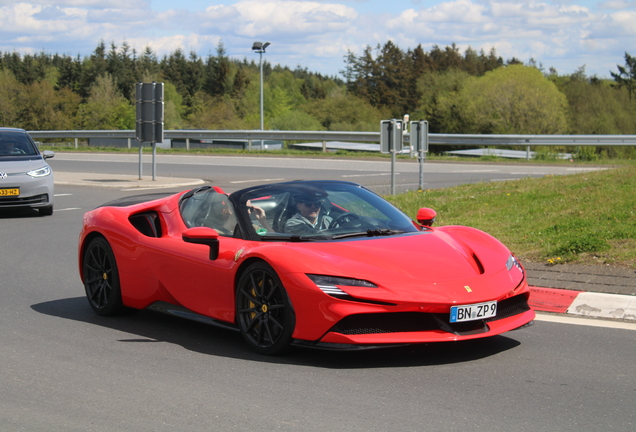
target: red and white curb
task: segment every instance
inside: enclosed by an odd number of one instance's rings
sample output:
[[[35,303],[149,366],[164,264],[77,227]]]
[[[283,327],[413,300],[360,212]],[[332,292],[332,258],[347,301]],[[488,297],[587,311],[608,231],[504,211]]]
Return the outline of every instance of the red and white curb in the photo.
[[[611,294],[536,287],[530,287],[531,293],[529,303],[531,307],[537,311],[563,313],[591,317],[630,320],[636,321],[636,296],[615,294]]]

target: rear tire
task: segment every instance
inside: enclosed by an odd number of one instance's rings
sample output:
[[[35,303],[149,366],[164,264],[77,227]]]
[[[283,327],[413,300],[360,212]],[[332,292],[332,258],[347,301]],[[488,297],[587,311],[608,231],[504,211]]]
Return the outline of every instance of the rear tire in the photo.
[[[295,320],[290,300],[276,272],[267,263],[260,262],[250,265],[240,278],[237,289],[236,298],[236,314],[238,326],[244,339],[253,350],[266,355],[278,355],[283,354],[290,350]]]
[[[122,301],[119,277],[116,261],[112,249],[107,240],[102,237],[96,237],[90,241],[84,252],[83,259],[83,276],[85,289],[88,301],[93,310],[99,315],[108,316],[120,314],[125,311]]]

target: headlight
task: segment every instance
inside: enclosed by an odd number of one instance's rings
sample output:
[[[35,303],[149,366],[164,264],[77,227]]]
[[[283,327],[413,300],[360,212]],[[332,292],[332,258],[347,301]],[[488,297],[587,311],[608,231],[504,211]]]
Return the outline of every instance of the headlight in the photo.
[[[338,285],[343,286],[349,286],[373,288],[377,288],[377,286],[371,282],[364,280],[331,276],[308,274],[306,275],[324,292],[329,295],[349,295],[336,286]]]
[[[506,263],[506,267],[508,271],[511,271],[513,267],[517,266],[516,267],[523,273],[523,269],[521,265],[514,255],[511,254],[508,258]]]
[[[34,170],[27,172],[28,175],[32,177],[43,177],[51,174],[51,170],[49,166],[44,166],[44,167]]]

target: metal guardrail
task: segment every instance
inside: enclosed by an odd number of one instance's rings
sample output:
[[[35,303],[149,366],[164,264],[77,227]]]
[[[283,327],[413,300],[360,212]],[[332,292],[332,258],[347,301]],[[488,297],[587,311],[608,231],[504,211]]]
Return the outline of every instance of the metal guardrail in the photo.
[[[503,135],[437,134],[431,133],[429,137],[429,143],[434,145],[491,146],[636,146],[636,135]],[[243,130],[232,131],[228,130],[165,130],[164,139],[238,139],[255,141],[276,139],[281,140],[306,141],[336,141],[380,143],[380,132],[346,132],[324,131],[265,131]],[[75,140],[89,138],[121,138],[135,140],[135,130],[70,130],[66,131],[28,131],[34,139],[59,138],[70,138]],[[404,142],[409,142],[410,134],[406,133],[404,137]]]

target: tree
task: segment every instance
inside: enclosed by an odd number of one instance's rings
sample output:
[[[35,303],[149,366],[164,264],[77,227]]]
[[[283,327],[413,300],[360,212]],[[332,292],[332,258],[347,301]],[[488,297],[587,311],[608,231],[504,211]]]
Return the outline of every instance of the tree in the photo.
[[[121,95],[111,75],[107,74],[99,76],[90,91],[90,95],[86,103],[80,105],[78,115],[81,128],[90,130],[127,129],[135,129],[136,113],[135,108]]]
[[[331,96],[324,99],[319,99],[309,103],[304,109],[308,113],[318,120],[327,130],[356,130],[365,131],[379,130],[380,121],[383,117],[383,113],[361,98],[350,95],[345,96],[343,91],[341,94]]]
[[[231,88],[232,82],[230,76],[231,69],[229,60],[227,56],[222,40],[219,40],[216,51],[216,57],[209,55],[207,62],[207,76],[205,86],[206,92],[212,96],[224,96],[231,93]]]
[[[21,102],[24,92],[24,85],[18,81],[10,70],[6,69],[0,69],[0,124],[7,126],[22,127],[19,123]]]
[[[630,99],[626,89],[618,88],[612,85],[611,81],[598,79],[594,77],[588,79],[585,75],[584,68],[580,68],[577,72],[567,76],[551,78],[568,99],[570,125],[569,133],[576,134],[636,134],[636,106],[630,103]]]
[[[612,77],[613,77],[620,89],[624,87],[628,90],[629,97],[631,101],[636,91],[636,57],[632,57],[625,51],[625,67],[618,65],[617,66],[619,73],[610,72]]]
[[[449,70],[426,73],[417,80],[417,86],[420,97],[418,109],[411,113],[413,119],[421,118],[428,120],[430,133],[465,133],[472,130],[465,123],[465,119],[459,114],[458,96],[464,85],[471,76],[465,71],[454,69]]]
[[[20,126],[29,130],[54,130],[58,129],[65,130],[74,129],[75,124],[74,119],[75,114],[81,98],[66,88],[60,91],[55,91],[54,87],[48,80],[41,80],[25,87],[20,103]]]
[[[567,116],[567,100],[564,94],[559,91],[554,83],[548,80],[537,68],[520,65],[510,65],[487,73],[482,77],[469,79],[458,94],[457,105],[460,114],[467,125],[471,125],[473,130],[462,131],[466,133],[511,134],[559,134],[566,133],[568,129]]]
[[[137,65],[139,73],[143,76],[146,76],[152,78],[151,80],[146,82],[157,81],[158,67],[157,59],[156,55],[150,46],[146,46],[141,56],[138,61]]]

